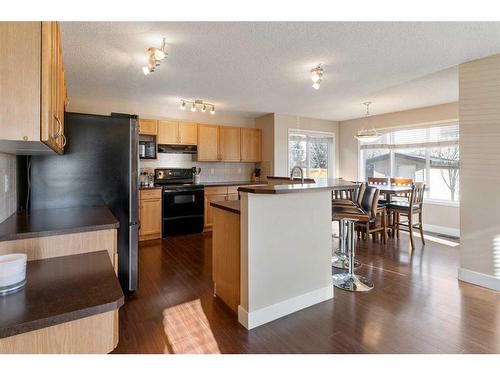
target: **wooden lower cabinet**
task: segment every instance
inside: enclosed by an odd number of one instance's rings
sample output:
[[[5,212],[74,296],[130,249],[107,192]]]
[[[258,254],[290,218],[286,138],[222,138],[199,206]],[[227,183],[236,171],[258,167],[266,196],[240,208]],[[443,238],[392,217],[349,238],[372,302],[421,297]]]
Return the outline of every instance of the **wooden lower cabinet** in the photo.
[[[0,339],[0,354],[100,354],[109,353],[115,349],[118,343],[118,309],[107,312],[28,332],[21,334]]]
[[[205,211],[204,216],[205,226],[204,224],[205,230],[210,230],[212,226],[213,220],[213,207],[209,205],[212,202],[222,201],[226,200],[227,194],[207,194],[205,191]]]
[[[162,191],[159,187],[158,189],[154,189],[140,190],[140,210],[139,214],[140,220],[139,239],[140,241],[161,238],[162,232]]]
[[[213,218],[212,257],[214,290],[214,294],[224,301],[233,311],[237,312],[240,301],[240,214],[231,212],[218,208],[213,208]]]

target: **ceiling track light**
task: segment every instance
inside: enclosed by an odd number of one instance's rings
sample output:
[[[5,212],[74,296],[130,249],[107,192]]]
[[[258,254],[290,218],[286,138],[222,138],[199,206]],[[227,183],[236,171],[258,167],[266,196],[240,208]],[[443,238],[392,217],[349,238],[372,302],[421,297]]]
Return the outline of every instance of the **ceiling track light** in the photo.
[[[311,74],[311,79],[313,83],[312,87],[317,90],[319,89],[323,78],[324,73],[324,69],[321,66],[321,64],[318,64],[317,66],[310,70]]]
[[[186,109],[186,104],[191,104],[190,111],[192,112],[196,112],[199,106],[201,108],[201,112],[205,113],[207,110],[207,108],[210,108],[210,114],[213,115],[215,114],[215,105],[211,103],[209,103],[199,99],[193,100],[181,99],[181,103],[180,107],[181,111]]]
[[[148,64],[142,67],[142,70],[145,76],[155,71],[156,67],[160,66],[161,61],[166,58],[168,54],[166,51],[166,40],[164,37],[160,48],[152,47],[148,48],[147,51],[149,55],[148,60]]]

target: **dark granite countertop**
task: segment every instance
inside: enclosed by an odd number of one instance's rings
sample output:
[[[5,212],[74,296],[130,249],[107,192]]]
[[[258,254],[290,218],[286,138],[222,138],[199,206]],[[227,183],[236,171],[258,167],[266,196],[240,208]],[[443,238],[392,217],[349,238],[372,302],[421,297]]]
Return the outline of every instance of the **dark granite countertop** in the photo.
[[[16,293],[0,296],[0,338],[3,338],[35,330],[114,310],[122,306],[124,302],[124,295],[114,271],[107,251],[101,251],[33,261],[27,262],[27,282],[24,288]]]
[[[227,186],[249,185],[266,185],[267,183],[268,182],[258,181],[224,181],[220,182],[202,182],[200,183],[206,187]]]
[[[267,175],[267,180],[272,182],[272,180],[290,180],[290,177],[269,176],[268,176]],[[311,178],[304,178],[304,182],[309,183],[315,183],[315,180]],[[300,182],[299,178],[295,177],[295,182],[296,184],[298,180]]]
[[[98,207],[85,207],[54,209],[34,210],[28,215],[16,213],[12,215],[0,224],[0,241],[4,241],[56,235],[119,228],[119,222],[107,207],[102,206]]]
[[[356,183],[338,178],[337,179],[319,180],[315,183],[307,183],[303,184],[299,183],[293,184],[272,184],[272,182],[269,184],[264,186],[244,187],[238,188],[238,191],[256,194],[275,194],[294,193],[311,191],[330,190],[337,190],[357,187]]]
[[[213,207],[221,209],[238,214],[240,214],[240,201],[238,200],[232,200],[230,201],[211,202],[210,205]]]

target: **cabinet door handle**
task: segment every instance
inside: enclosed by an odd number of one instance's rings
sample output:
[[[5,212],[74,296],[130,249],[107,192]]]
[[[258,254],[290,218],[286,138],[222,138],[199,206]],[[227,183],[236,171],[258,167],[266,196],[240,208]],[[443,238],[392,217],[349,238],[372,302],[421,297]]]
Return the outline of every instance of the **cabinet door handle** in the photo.
[[[65,135],[63,134],[61,134],[63,138],[63,142],[62,147],[65,147],[67,142],[67,139]]]
[[[62,125],[59,119],[55,114],[54,117],[58,125],[59,130],[58,131],[57,133],[52,136],[53,139],[57,138],[62,135]]]

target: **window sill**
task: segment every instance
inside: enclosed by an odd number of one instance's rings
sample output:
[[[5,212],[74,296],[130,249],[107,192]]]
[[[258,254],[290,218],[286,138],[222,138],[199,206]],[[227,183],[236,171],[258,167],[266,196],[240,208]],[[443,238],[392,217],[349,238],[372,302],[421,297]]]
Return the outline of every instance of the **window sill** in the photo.
[[[443,206],[456,207],[460,207],[460,202],[450,201],[434,199],[425,199],[424,197],[424,204],[435,205]]]

